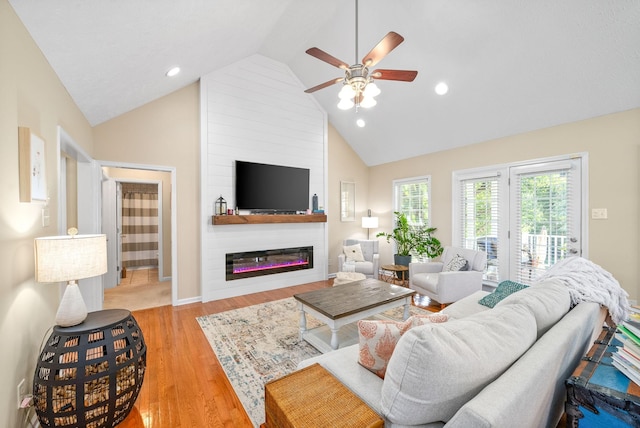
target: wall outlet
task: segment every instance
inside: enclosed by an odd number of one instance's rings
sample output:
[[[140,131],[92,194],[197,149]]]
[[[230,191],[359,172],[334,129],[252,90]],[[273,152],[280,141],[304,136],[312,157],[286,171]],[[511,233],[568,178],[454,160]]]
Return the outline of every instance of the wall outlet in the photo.
[[[18,409],[22,408],[22,402],[25,397],[28,393],[27,392],[27,387],[25,379],[23,378],[18,384],[16,389],[17,395],[17,407]]]

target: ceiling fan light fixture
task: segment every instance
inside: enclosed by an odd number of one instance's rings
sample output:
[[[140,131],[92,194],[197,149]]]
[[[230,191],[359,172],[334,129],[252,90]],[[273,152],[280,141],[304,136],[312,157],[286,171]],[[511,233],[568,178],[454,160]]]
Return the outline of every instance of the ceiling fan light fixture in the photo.
[[[360,106],[364,108],[370,108],[376,105],[377,103],[377,101],[372,97],[367,96],[365,95],[360,103]]]
[[[344,99],[351,99],[355,97],[356,93],[356,91],[348,84],[344,84],[338,95],[338,96],[341,100]]]
[[[354,100],[352,100],[348,98],[342,98],[338,104],[338,108],[342,110],[348,110],[354,106],[355,105],[353,101]]]
[[[381,91],[377,85],[372,81],[366,85],[363,92],[364,97],[373,97],[378,96],[381,92]]]

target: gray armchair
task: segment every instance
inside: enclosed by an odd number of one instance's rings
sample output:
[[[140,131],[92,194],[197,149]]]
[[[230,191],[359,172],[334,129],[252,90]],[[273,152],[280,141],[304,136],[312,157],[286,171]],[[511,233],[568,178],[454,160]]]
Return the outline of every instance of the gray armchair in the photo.
[[[364,274],[369,278],[378,278],[379,266],[379,244],[378,240],[360,240],[348,239],[343,241],[343,246],[348,246],[360,244],[364,260],[361,262],[347,262],[347,259],[344,253],[340,253],[338,257],[338,272],[356,272]]]
[[[440,262],[414,263],[409,263],[409,287],[419,294],[424,295],[438,302],[443,306],[461,299],[477,291],[482,290],[483,273],[487,263],[487,252],[453,247],[445,247]],[[456,255],[462,256],[467,262],[466,269],[457,271],[446,271],[446,267]]]

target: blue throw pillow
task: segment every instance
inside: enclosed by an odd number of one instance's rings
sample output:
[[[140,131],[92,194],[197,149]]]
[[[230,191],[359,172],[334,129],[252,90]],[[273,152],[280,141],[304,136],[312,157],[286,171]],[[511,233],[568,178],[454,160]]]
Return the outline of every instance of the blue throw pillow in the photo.
[[[499,302],[511,294],[529,287],[527,285],[508,280],[507,280],[500,283],[495,290],[478,301],[478,303],[488,307],[492,308]]]

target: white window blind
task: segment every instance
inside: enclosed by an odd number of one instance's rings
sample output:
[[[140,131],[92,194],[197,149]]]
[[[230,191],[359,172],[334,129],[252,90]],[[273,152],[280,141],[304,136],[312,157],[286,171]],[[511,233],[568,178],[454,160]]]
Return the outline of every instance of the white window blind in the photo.
[[[516,231],[513,236],[512,259],[517,261],[518,267],[515,271],[516,281],[531,285],[549,267],[568,256],[579,252],[570,244],[579,242],[579,232],[576,227],[576,197],[580,196],[574,191],[576,176],[573,165],[555,165],[553,170],[523,171],[514,168],[515,221]]]
[[[430,218],[429,214],[430,210],[429,202],[430,198],[430,177],[426,176],[403,180],[398,180],[394,181],[394,188],[395,210],[405,214],[410,224],[428,226],[430,225]]]
[[[459,186],[458,216],[457,220],[460,230],[458,234],[457,243],[460,247],[477,250],[481,250],[487,252],[487,268],[485,272],[484,279],[491,281],[499,281],[499,274],[500,222],[500,174],[496,173],[491,176],[467,178],[460,179]]]

